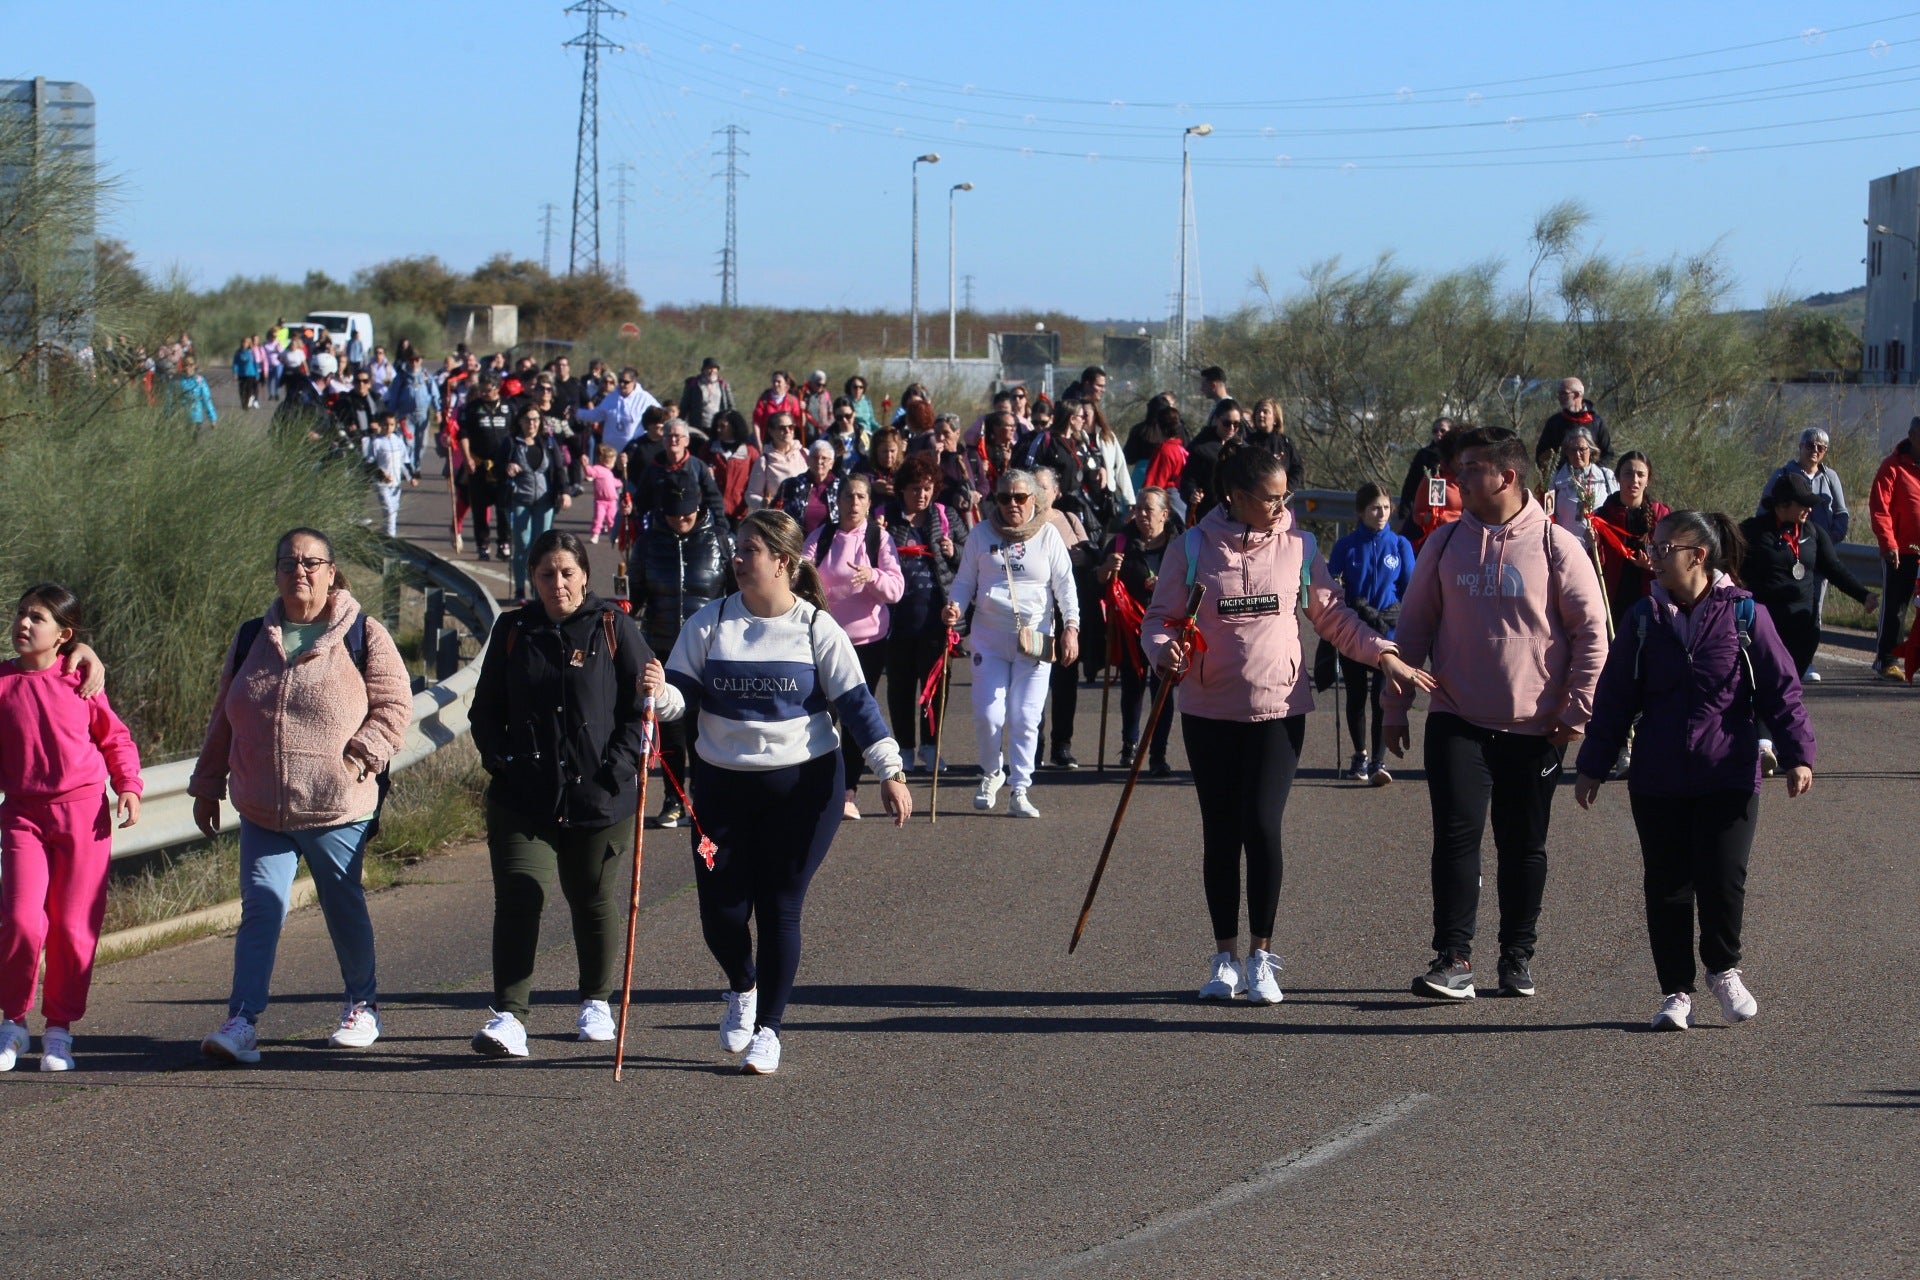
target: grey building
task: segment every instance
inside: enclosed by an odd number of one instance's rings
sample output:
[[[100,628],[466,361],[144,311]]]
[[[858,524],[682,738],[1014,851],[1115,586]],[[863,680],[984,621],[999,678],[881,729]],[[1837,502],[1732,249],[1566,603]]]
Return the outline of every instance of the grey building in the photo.
[[[1866,308],[1863,335],[1862,382],[1904,384],[1920,382],[1920,362],[1916,362],[1916,331],[1920,326],[1920,168],[1910,168],[1870,181],[1867,219]]]

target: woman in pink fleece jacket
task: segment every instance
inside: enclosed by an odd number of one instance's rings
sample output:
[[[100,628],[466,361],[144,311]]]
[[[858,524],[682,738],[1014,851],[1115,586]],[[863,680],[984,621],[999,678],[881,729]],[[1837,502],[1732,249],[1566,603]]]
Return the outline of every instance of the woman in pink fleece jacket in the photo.
[[[258,1063],[257,1020],[266,1007],[280,933],[299,860],[307,861],[341,969],[345,992],[342,1016],[329,1044],[361,1049],[380,1035],[372,929],[361,879],[363,854],[380,802],[380,774],[401,746],[411,715],[410,678],[391,637],[377,621],[363,615],[340,574],[329,539],[312,529],[295,529],[278,541],[275,563],[279,597],[257,623],[244,627],[222,666],[218,695],[190,785],[196,823],[209,838],[220,829],[220,800],[229,790],[239,815],[242,918],[235,940],[234,976],[227,1019],[200,1047],[208,1057],[229,1062]]]
[[[889,605],[899,602],[904,592],[904,576],[893,540],[883,527],[870,525],[872,488],[866,474],[852,474],[843,481],[837,527],[822,526],[807,537],[806,551],[819,570],[831,615],[851,638],[870,694],[885,673],[890,621]],[[844,818],[858,821],[857,787],[865,769],[864,758],[849,735],[843,743],[845,777]]]
[[[1303,606],[1314,630],[1350,659],[1380,668],[1394,683],[1427,684],[1429,678],[1400,662],[1395,645],[1370,629],[1345,605],[1340,588],[1308,536],[1296,531],[1287,508],[1287,475],[1278,457],[1255,445],[1225,449],[1208,489],[1224,500],[1181,538],[1170,540],[1142,630],[1142,648],[1158,670],[1180,678],[1177,694],[1185,743],[1202,812],[1204,881],[1216,948],[1200,998],[1226,1001],[1244,993],[1255,1004],[1276,1004],[1282,999],[1271,942],[1283,870],[1281,827],[1313,699],[1302,654],[1296,611]],[[1246,864],[1249,952],[1244,969],[1237,956],[1242,859]],[[1206,588],[1194,642],[1180,626],[1193,585]]]
[[[65,671],[59,657],[73,646],[81,619],[77,600],[62,586],[44,582],[25,591],[18,604],[11,638],[17,657],[0,669],[0,884],[0,1071],[11,1070],[28,1046],[27,1017],[43,954],[46,960],[42,1071],[73,1070],[71,1025],[84,1015],[106,896],[111,820],[103,783],[111,777],[123,828],[137,822],[142,788],[139,756],[130,735],[103,696],[80,697],[80,676]]]

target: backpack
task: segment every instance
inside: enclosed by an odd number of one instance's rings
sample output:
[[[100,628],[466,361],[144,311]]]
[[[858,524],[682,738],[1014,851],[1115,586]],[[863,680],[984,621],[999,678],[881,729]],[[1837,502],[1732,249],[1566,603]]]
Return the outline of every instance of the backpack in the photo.
[[[345,637],[345,645],[364,681],[367,662],[367,615],[363,612],[357,614]],[[236,636],[230,676],[237,673],[251,650],[265,624],[265,615],[244,622]],[[380,831],[380,817],[391,786],[391,763],[390,759],[376,775],[377,795],[376,808],[368,826],[367,838],[370,842]]]
[[[869,566],[877,572],[880,529],[877,523],[870,516],[865,526],[865,540]],[[823,526],[810,551],[810,557],[815,565],[819,565],[832,538],[839,530],[835,527]],[[942,512],[941,522],[944,535],[947,531],[946,519]]]
[[[1746,670],[1750,707],[1755,706],[1757,684],[1750,653],[1756,610],[1755,602],[1750,595],[1735,601],[1735,624],[1742,666]],[[1632,606],[1631,610],[1636,638],[1633,677],[1637,685],[1641,677],[1641,659],[1653,613],[1653,603],[1650,597],[1643,597]]]
[[[1299,602],[1304,608],[1311,588],[1311,570],[1317,547],[1315,535],[1310,532],[1296,529],[1296,534],[1303,544]],[[1200,547],[1199,528],[1190,526],[1183,535],[1183,549],[1187,560],[1185,582],[1190,593],[1197,579],[1197,560]]]

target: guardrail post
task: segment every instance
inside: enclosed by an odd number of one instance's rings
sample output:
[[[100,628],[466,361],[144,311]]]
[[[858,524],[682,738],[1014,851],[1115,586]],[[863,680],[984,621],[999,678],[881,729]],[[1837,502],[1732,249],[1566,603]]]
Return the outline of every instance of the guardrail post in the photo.
[[[445,605],[444,588],[429,585],[424,592],[422,653],[423,663],[435,663],[435,679],[443,679],[452,673],[445,668],[441,652],[441,634],[445,626]]]

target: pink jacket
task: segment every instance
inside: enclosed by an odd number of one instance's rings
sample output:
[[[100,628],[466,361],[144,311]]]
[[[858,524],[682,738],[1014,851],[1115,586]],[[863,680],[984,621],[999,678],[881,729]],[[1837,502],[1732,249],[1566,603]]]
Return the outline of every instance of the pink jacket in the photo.
[[[889,604],[898,602],[904,591],[904,577],[892,538],[884,529],[878,533],[878,565],[869,563],[864,528],[848,533],[823,525],[806,539],[807,554],[818,566],[827,597],[829,612],[856,645],[886,638],[890,628]],[[851,578],[856,568],[864,566],[874,569],[874,578],[859,589],[851,586]],[[823,549],[819,545],[823,538],[831,539]]]
[[[1179,711],[1208,719],[1258,721],[1305,714],[1314,708],[1296,613],[1300,605],[1304,540],[1294,532],[1292,514],[1283,511],[1273,531],[1253,533],[1219,506],[1195,525],[1199,548],[1196,582],[1207,588],[1197,622],[1206,646],[1176,690]],[[1397,647],[1367,627],[1348,606],[1322,555],[1314,554],[1306,613],[1313,630],[1349,657],[1372,666]],[[1142,629],[1142,648],[1152,662],[1174,637],[1188,600],[1186,534],[1171,536]]]
[[[258,637],[236,671],[231,646],[221,668],[218,695],[188,792],[196,798],[221,799],[231,785],[233,806],[248,821],[274,831],[308,830],[360,820],[374,813],[378,805],[376,773],[400,748],[413,710],[409,676],[389,632],[371,617],[366,622],[366,670],[363,677],[344,641],[359,608],[344,588],[331,596],[326,632],[294,662],[288,663],[282,639],[283,606],[277,599],[268,609]],[[363,780],[343,759],[350,744],[358,757],[373,763]]]
[[[1431,534],[1420,553],[1395,635],[1403,660],[1416,667],[1428,662],[1440,685],[1431,695],[1432,710],[1448,712],[1482,728],[1536,736],[1546,735],[1557,723],[1581,732],[1591,715],[1593,693],[1607,654],[1605,612],[1594,565],[1577,537],[1552,523],[1530,493],[1521,512],[1501,529],[1490,528],[1470,513]],[[1384,721],[1391,726],[1407,725],[1411,694],[1383,693]]]
[[[9,798],[61,801],[101,794],[102,784],[111,776],[116,794],[139,794],[143,791],[138,752],[126,727],[113,712],[104,694],[85,700],[78,695],[79,675],[63,673],[58,662],[43,671],[22,671],[12,662],[0,663],[0,790]]]

